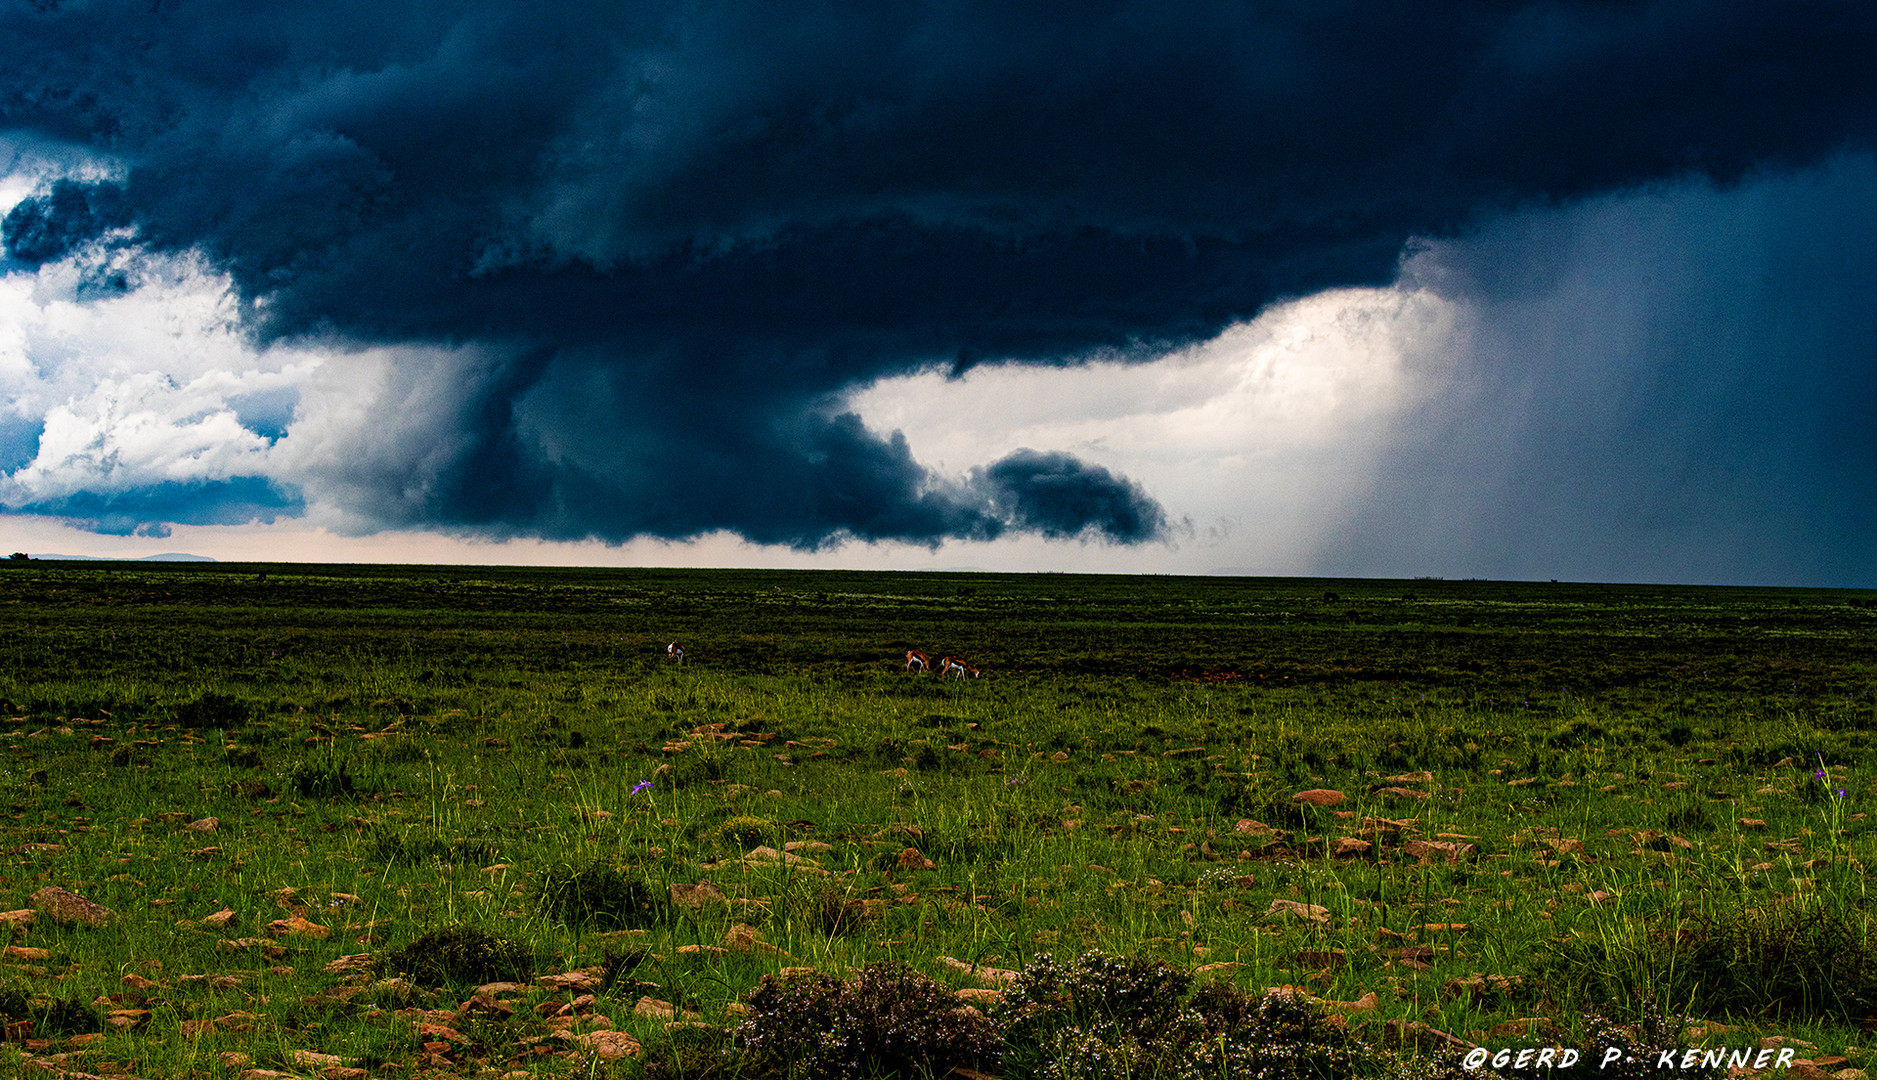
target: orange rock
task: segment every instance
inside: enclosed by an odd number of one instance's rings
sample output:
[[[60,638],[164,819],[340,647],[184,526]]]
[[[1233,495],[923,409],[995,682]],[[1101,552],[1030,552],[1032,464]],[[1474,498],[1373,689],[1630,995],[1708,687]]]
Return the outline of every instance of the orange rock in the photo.
[[[1335,806],[1347,800],[1343,792],[1331,789],[1312,789],[1299,792],[1293,795],[1293,802],[1304,803],[1320,807]]]

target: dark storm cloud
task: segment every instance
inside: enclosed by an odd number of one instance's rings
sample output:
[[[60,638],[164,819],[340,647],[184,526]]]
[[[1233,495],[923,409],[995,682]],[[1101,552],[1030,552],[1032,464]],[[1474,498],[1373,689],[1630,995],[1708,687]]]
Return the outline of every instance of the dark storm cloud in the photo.
[[[1877,10],[1862,2],[1245,3],[1153,4],[657,4],[121,2],[10,4],[0,19],[0,126],[86,143],[121,166],[122,214],[150,250],[199,250],[231,275],[262,338],[317,334],[355,343],[483,344],[507,356],[465,400],[460,446],[412,498],[393,470],[357,503],[383,523],[606,539],[730,528],[756,540],[812,546],[845,536],[923,541],[1023,530],[1137,540],[1160,533],[1160,508],[1126,479],[1067,459],[989,466],[978,485],[949,486],[838,408],[843,392],[881,376],[992,357],[1062,363],[1100,350],[1129,356],[1208,335],[1275,299],[1337,285],[1386,283],[1409,237],[1454,233],[1508,210],[1697,173],[1726,181],[1870,143],[1877,103]],[[70,191],[46,193],[5,235],[27,261],[70,249],[80,226],[116,222],[115,182],[90,189],[82,215]]]
[[[1877,553],[1877,365],[1877,157],[1854,154],[1800,175],[1768,179],[1723,192],[1691,184],[1637,197],[1519,215],[1458,243],[1440,245],[1409,261],[1408,276],[1467,306],[1474,324],[1450,363],[1449,392],[1420,408],[1381,474],[1375,491],[1316,570],[1329,573],[1870,586]]]

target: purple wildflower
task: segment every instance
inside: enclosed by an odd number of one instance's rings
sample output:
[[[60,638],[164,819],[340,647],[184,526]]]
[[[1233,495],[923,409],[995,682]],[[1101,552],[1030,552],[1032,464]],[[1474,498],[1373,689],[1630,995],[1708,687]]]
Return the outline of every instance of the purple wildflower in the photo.
[[[635,795],[650,790],[653,786],[653,782],[649,780],[636,783],[633,787],[631,793]]]

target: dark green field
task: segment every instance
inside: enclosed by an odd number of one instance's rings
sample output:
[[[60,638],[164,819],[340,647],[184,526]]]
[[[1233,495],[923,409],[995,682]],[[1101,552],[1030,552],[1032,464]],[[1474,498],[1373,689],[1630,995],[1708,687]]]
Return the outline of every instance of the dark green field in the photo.
[[[6,724],[0,911],[56,884],[113,910],[104,926],[68,925],[41,912],[0,961],[7,1054],[74,1073],[227,1076],[258,1066],[299,1075],[787,1075],[817,1058],[775,1033],[844,1022],[802,980],[751,998],[763,977],[798,967],[834,980],[889,961],[951,989],[991,990],[965,1043],[868,1058],[839,1076],[970,1066],[989,1076],[1194,1076],[1192,1033],[1149,1037],[1116,1018],[1024,1026],[1011,1019],[1057,965],[1097,950],[1170,974],[1173,1009],[1190,979],[1254,996],[1288,985],[1313,1004],[1323,1076],[1433,1067],[1449,1036],[1491,1048],[1586,1045],[1643,1016],[1644,997],[1672,1019],[1665,1046],[1737,1046],[1780,1035],[1830,1071],[1861,1066],[1861,1023],[1877,1023],[1877,949],[1865,897],[1866,799],[1877,718],[1877,592],[1441,581],[34,562],[0,565],[0,713]],[[1249,1028],[1205,1028],[1225,1048],[1204,1075],[1254,1075],[1261,1066]],[[961,655],[984,672],[971,682],[905,673],[907,649]],[[584,995],[532,978],[579,971],[593,984]],[[1331,788],[1345,800],[1319,807],[1292,796]]]

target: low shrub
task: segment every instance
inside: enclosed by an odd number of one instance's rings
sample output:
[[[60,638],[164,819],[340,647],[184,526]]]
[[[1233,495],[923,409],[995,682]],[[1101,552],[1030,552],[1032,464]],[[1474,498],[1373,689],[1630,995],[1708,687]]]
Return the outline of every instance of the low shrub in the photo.
[[[995,1069],[999,1063],[998,1043],[991,1023],[976,1011],[965,1008],[947,987],[899,963],[872,964],[847,982],[823,973],[795,973],[782,978],[766,975],[746,997],[749,1011],[736,1033],[752,1075],[797,1080],[850,1080],[887,1076],[939,1076],[956,1067]]]
[[[1045,954],[1028,965],[990,1013],[1005,1043],[1005,1056],[1017,1075],[1033,1075],[1048,1080],[1113,1080],[1130,1076],[1183,1080],[1222,1077],[1344,1078],[1383,1075],[1392,1070],[1390,1062],[1329,1022],[1315,1005],[1300,996],[1278,994],[1254,997],[1225,984],[1208,984],[1189,994],[1190,976],[1159,961],[1090,952],[1063,966]]]
[[[400,974],[424,986],[472,986],[501,981],[525,982],[533,973],[534,959],[532,952],[519,941],[471,926],[456,925],[426,933],[405,946],[386,955],[381,962],[382,969]]]
[[[579,867],[563,865],[552,868],[542,875],[538,901],[544,913],[570,927],[581,928],[593,927],[605,930],[641,928],[654,924],[662,917],[665,905],[663,897],[639,877],[630,877],[611,865],[595,862]]]

